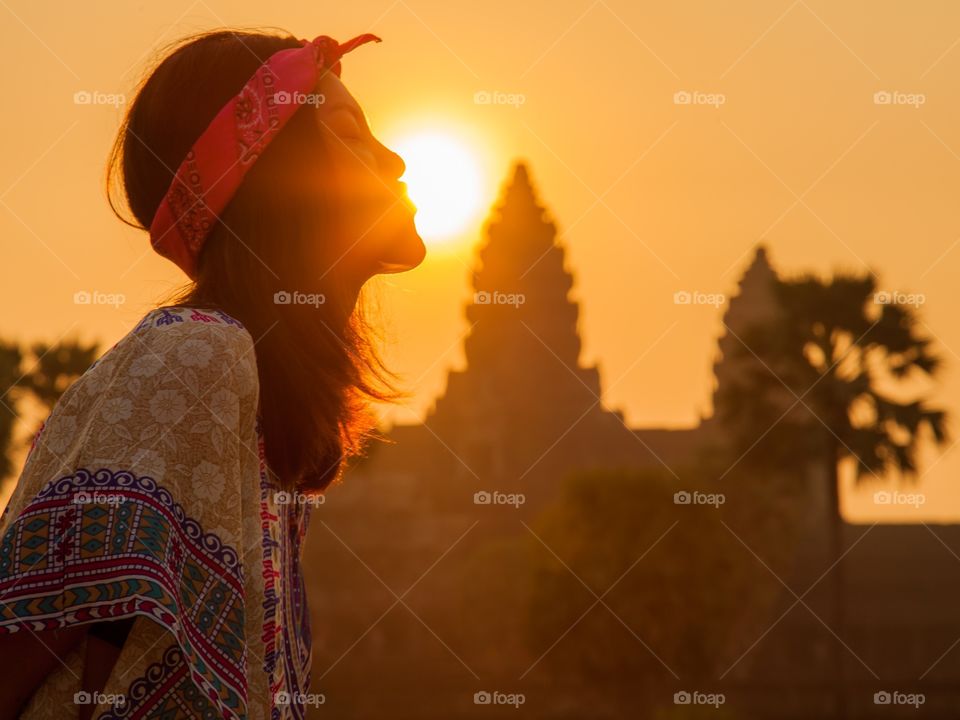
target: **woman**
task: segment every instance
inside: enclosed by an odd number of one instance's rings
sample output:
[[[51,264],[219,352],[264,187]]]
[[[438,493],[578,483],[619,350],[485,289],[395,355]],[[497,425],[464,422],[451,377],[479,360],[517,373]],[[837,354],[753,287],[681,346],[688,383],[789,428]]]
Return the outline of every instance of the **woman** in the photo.
[[[149,230],[152,248],[177,264],[193,281],[180,296],[150,312],[65,393],[37,436],[0,527],[0,657],[18,657],[0,676],[0,718],[298,718],[323,698],[309,695],[310,641],[308,614],[299,560],[310,504],[338,475],[373,427],[365,403],[399,397],[391,375],[377,358],[357,299],[370,276],[416,268],[425,253],[402,182],[403,160],[374,139],[359,107],[339,79],[341,55],[377,37],[366,34],[341,45],[323,35],[310,43],[287,35],[223,31],[190,38],[167,55],[142,85],[118,135],[108,175],[108,192],[119,176],[135,226]]]

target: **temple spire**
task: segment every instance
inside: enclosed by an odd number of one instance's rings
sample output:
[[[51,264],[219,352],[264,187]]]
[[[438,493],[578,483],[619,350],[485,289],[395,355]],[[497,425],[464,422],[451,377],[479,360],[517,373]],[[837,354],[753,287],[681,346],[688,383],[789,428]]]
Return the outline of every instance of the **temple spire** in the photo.
[[[565,250],[557,241],[557,229],[539,198],[527,164],[516,163],[484,227],[485,239],[480,245],[472,278],[473,292],[464,311],[471,329],[464,342],[467,369],[449,372],[446,389],[427,421],[431,428],[458,457],[470,459],[507,483],[506,468],[515,468],[517,483],[522,470],[533,465],[545,450],[576,425],[582,432],[592,426],[588,415],[602,414],[599,374],[595,368],[579,365],[581,343],[578,331],[579,306],[569,295],[575,280],[565,265]]]
[[[758,244],[753,260],[740,279],[737,292],[730,300],[723,316],[724,329],[719,341],[719,354],[714,366],[715,384],[713,417],[720,417],[726,412],[736,412],[733,408],[720,408],[719,389],[730,387],[743,379],[746,370],[744,363],[752,364],[758,361],[748,354],[744,357],[742,344],[748,336],[752,327],[767,325],[775,321],[780,311],[776,293],[777,273],[771,264],[765,245]]]

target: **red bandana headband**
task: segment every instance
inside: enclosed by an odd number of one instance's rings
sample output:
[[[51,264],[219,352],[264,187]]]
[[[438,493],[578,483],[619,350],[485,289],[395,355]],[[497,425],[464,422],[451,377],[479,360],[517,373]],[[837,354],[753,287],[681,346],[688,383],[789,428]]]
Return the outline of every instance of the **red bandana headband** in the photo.
[[[302,104],[299,98],[313,92],[322,69],[329,69],[340,77],[340,57],[363,43],[382,40],[373,34],[363,34],[341,44],[326,36],[319,36],[312,41],[302,40],[302,47],[285,49],[273,54],[261,65],[239,93],[222,108],[188,152],[158,208],[149,230],[152,247],[159,253],[175,263],[195,280],[197,256],[208,234],[257,158]]]

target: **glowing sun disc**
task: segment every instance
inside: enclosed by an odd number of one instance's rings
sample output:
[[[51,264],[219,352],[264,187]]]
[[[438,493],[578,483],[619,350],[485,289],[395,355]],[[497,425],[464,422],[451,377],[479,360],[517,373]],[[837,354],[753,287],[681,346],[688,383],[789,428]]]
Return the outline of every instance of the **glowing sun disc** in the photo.
[[[393,148],[406,162],[406,170],[401,180],[407,184],[408,194],[417,208],[416,225],[421,236],[426,241],[436,244],[450,239],[466,229],[479,215],[481,200],[481,176],[475,157],[464,143],[454,136],[438,132],[425,132],[404,137],[393,143]]]

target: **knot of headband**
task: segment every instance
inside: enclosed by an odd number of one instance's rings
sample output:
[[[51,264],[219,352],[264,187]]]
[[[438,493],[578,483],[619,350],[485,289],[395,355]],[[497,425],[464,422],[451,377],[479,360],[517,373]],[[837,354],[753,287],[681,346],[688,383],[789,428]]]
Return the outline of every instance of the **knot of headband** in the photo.
[[[313,91],[322,71],[326,68],[339,76],[341,71],[340,57],[358,46],[371,41],[380,42],[380,38],[371,34],[363,34],[341,44],[327,36],[319,36],[311,41],[301,40],[301,47],[284,49],[273,54],[256,71],[237,95],[224,105],[185,156],[156,212],[149,229],[151,244],[158,253],[174,262],[192,279],[196,279],[197,257],[207,236],[257,158],[302,104],[300,98]]]

